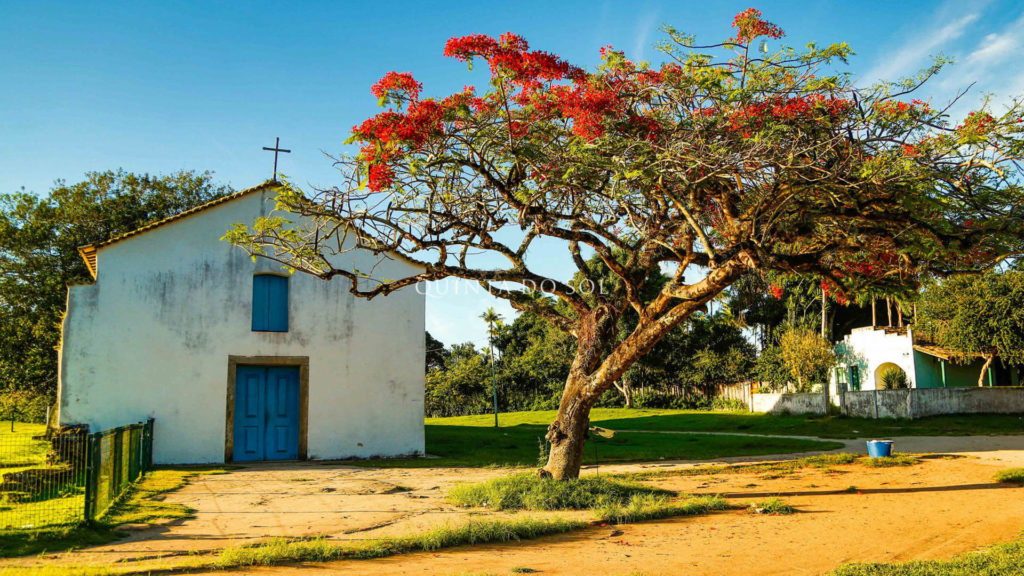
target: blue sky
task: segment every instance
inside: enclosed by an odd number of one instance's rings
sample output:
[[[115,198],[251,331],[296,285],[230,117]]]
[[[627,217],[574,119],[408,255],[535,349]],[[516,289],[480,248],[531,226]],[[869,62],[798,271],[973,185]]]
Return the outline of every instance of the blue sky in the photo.
[[[667,23],[711,42],[729,36],[732,16],[753,5],[787,31],[787,45],[847,41],[856,52],[848,71],[864,80],[912,74],[940,52],[957,60],[929,90],[937,104],[973,82],[977,83],[960,110],[991,92],[1001,99],[1024,93],[1024,6],[1017,0],[926,2],[859,1],[741,2],[724,1],[602,2],[507,1],[498,3],[388,2],[31,2],[0,0],[0,190],[45,193],[57,178],[75,182],[87,171],[119,168],[156,174],[185,169],[214,170],[217,180],[242,189],[270,177],[272,156],[260,149],[278,137],[294,153],[281,157],[280,170],[300,185],[330,185],[336,176],[323,153],[341,153],[350,128],[378,110],[368,87],[388,70],[411,71],[425,86],[425,94],[445,95],[467,84],[486,85],[479,73],[441,55],[445,39],[455,35],[512,31],[527,37],[533,47],[555,52],[580,65],[596,66],[599,47],[611,44],[635,60],[657,59],[651,44],[661,38],[659,27]],[[492,304],[511,316],[508,308],[485,297],[452,293],[428,300],[428,329],[445,342],[485,339],[479,313]]]

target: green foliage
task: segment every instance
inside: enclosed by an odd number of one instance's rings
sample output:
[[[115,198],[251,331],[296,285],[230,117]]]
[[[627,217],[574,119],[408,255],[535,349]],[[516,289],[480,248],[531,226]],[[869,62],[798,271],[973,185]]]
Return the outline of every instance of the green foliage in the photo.
[[[763,501],[751,503],[749,507],[749,511],[755,514],[778,515],[789,515],[795,513],[796,509],[777,496]]]
[[[865,466],[880,468],[893,467],[912,466],[920,463],[919,459],[906,454],[896,454],[886,457],[866,458],[861,461]]]
[[[665,496],[674,494],[667,491],[599,476],[589,476],[573,480],[561,481],[538,477],[535,473],[526,472],[472,484],[457,485],[450,490],[448,498],[453,504],[470,507],[486,507],[495,510],[583,510],[605,505],[625,505],[638,495]]]
[[[747,379],[754,364],[755,353],[752,345],[737,326],[729,322],[723,314],[699,314],[690,318],[688,322],[667,334],[635,367],[633,373],[637,375],[634,384],[657,387],[665,384],[682,386],[709,400],[714,396],[715,385],[733,383]]]
[[[897,367],[890,367],[883,370],[881,374],[881,379],[882,389],[889,390],[900,389],[904,389],[909,387],[907,376],[903,370]]]
[[[706,514],[710,512],[728,509],[729,505],[721,498],[717,496],[688,497],[680,500],[672,499],[654,494],[639,494],[632,496],[625,504],[610,502],[603,502],[594,509],[599,521],[616,524],[636,522],[654,519],[683,516],[693,516]]]
[[[812,385],[817,382],[827,382],[828,370],[835,365],[836,358],[831,346],[820,334],[807,328],[795,327],[787,330],[781,334],[779,341],[780,355],[791,376],[797,380],[797,390],[801,392],[811,392]]]
[[[499,372],[499,401],[504,410],[548,409],[556,407],[562,388],[565,383],[576,347],[575,340],[536,314],[525,312],[503,327],[495,342],[496,348],[500,351]]]
[[[1010,469],[1005,469],[998,472],[995,477],[998,482],[1011,483],[1015,483],[1024,486],[1024,468],[1012,468]]]
[[[221,552],[219,559],[212,567],[224,569],[242,566],[269,565],[290,562],[321,562],[344,559],[371,559],[421,551],[432,551],[456,546],[517,541],[568,532],[586,526],[584,522],[554,518],[550,519],[527,518],[507,520],[474,520],[462,525],[438,527],[417,535],[369,540],[353,544],[336,542],[320,538],[300,540],[275,539],[267,543],[253,546],[229,548]]]
[[[924,290],[918,306],[918,319],[916,327],[919,334],[956,353],[955,359],[961,362],[970,362],[978,355],[996,355],[1007,364],[1024,365],[1024,271],[1011,270],[1004,272],[995,272],[974,276],[956,276],[931,284]]]
[[[60,327],[65,306],[67,285],[92,281],[77,250],[79,246],[110,238],[183,211],[230,192],[229,188],[213,184],[211,173],[178,172],[167,176],[140,175],[119,171],[88,173],[84,181],[72,185],[61,181],[44,197],[23,191],[0,194],[0,280],[0,361],[0,390],[31,390],[40,395],[52,397],[56,390],[57,350],[60,343]]]
[[[784,360],[781,347],[776,344],[762,350],[756,361],[755,368],[755,373],[758,381],[763,384],[767,384],[770,389],[775,390],[782,390],[790,383],[790,373]]]
[[[426,414],[431,417],[440,417],[484,413],[488,407],[488,390],[491,373],[487,357],[476,350],[471,343],[453,346],[449,354],[443,360],[443,367],[434,369],[426,374],[425,404]]]
[[[19,422],[36,423],[45,423],[47,408],[53,404],[53,397],[42,394],[30,389],[17,390],[11,389],[6,391],[0,391],[0,420],[14,420]]]
[[[730,411],[736,411],[745,412],[749,409],[746,403],[741,400],[729,398],[717,397],[711,401],[711,410]]]
[[[426,364],[427,373],[432,370],[443,369],[447,358],[449,357],[450,353],[441,341],[434,338],[429,332],[425,332]]]

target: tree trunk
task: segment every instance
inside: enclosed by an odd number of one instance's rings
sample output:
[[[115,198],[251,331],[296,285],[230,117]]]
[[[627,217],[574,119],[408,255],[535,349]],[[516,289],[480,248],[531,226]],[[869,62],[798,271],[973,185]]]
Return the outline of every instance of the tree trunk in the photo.
[[[546,437],[551,446],[547,463],[541,473],[558,480],[578,478],[581,468],[585,441],[589,427],[589,413],[594,401],[588,399],[584,392],[585,382],[572,382],[573,379],[571,375],[567,384],[555,419],[549,427]]]
[[[877,327],[876,303],[876,298],[873,296],[871,301],[872,313],[872,327],[875,328]]]
[[[979,375],[978,386],[981,387],[985,386],[985,382],[987,374],[992,364],[994,359],[994,355],[988,355]]]
[[[616,323],[622,311],[606,304],[589,311],[580,318],[577,325],[577,348],[555,419],[549,426],[546,437],[551,446],[547,464],[537,474],[561,480],[578,478],[583,458],[583,451],[589,427],[589,413],[599,396],[613,386],[638,359],[648,352],[665,335],[742,275],[746,264],[735,261],[719,265],[701,282],[664,293],[647,306],[654,314],[646,320],[641,318],[633,332],[616,345]],[[672,304],[672,299],[679,299],[678,304]]]
[[[622,394],[626,408],[633,408],[633,390],[630,384],[626,378],[623,378],[614,383],[615,388]]]
[[[822,289],[821,302],[821,335],[823,339],[828,339],[828,303],[826,294],[824,289]]]
[[[595,386],[592,374],[601,363],[607,353],[608,345],[614,341],[615,325],[618,316],[613,310],[606,308],[595,309],[588,317],[581,320],[575,356],[566,383],[555,420],[549,425],[546,437],[551,446],[547,464],[539,473],[559,480],[578,478],[581,466],[584,445],[589,426],[589,412],[602,392],[613,385],[623,374],[625,369],[601,382],[602,386]]]

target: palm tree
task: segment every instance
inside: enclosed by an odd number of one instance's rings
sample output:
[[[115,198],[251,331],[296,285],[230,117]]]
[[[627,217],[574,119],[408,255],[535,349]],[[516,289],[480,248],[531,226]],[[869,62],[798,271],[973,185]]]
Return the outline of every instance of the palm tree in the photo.
[[[495,422],[494,426],[498,428],[498,411],[497,392],[493,346],[498,333],[496,329],[502,325],[503,317],[499,314],[492,307],[480,316],[488,325],[488,336],[489,350],[492,378],[493,404]]]

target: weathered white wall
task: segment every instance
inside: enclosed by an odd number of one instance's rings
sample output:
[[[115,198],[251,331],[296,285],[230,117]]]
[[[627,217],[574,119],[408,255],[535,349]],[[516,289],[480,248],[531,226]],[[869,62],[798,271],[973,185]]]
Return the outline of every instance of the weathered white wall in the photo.
[[[882,418],[917,418],[937,415],[958,414],[993,414],[997,413],[1024,414],[1024,387],[975,387],[971,388],[934,388],[848,392],[843,395],[843,413],[849,416],[871,418],[877,417]]]
[[[98,250],[96,283],[70,288],[60,358],[60,423],[88,423],[95,431],[155,417],[154,458],[157,463],[210,463],[224,460],[228,356],[309,356],[308,457],[321,459],[422,453],[424,449],[423,407],[425,298],[411,288],[369,301],[348,294],[348,281],[339,277],[327,282],[298,272],[291,278],[289,333],[251,332],[252,275],[258,271],[281,271],[280,266],[262,259],[254,263],[241,249],[219,240],[234,222],[249,223],[272,208],[271,192],[258,191]],[[415,272],[410,265],[389,259],[374,269],[375,256],[362,252],[343,255],[349,265],[380,278],[398,278]]]
[[[903,334],[887,333],[883,330],[870,327],[853,329],[836,347],[839,366],[844,367],[856,365],[860,374],[861,390],[872,390],[881,388],[881,384],[875,382],[875,372],[882,364],[889,363],[895,364],[904,370],[910,387],[915,387],[914,351],[912,341],[912,335],[909,331]],[[833,395],[835,393],[835,376],[834,370],[830,377]]]

